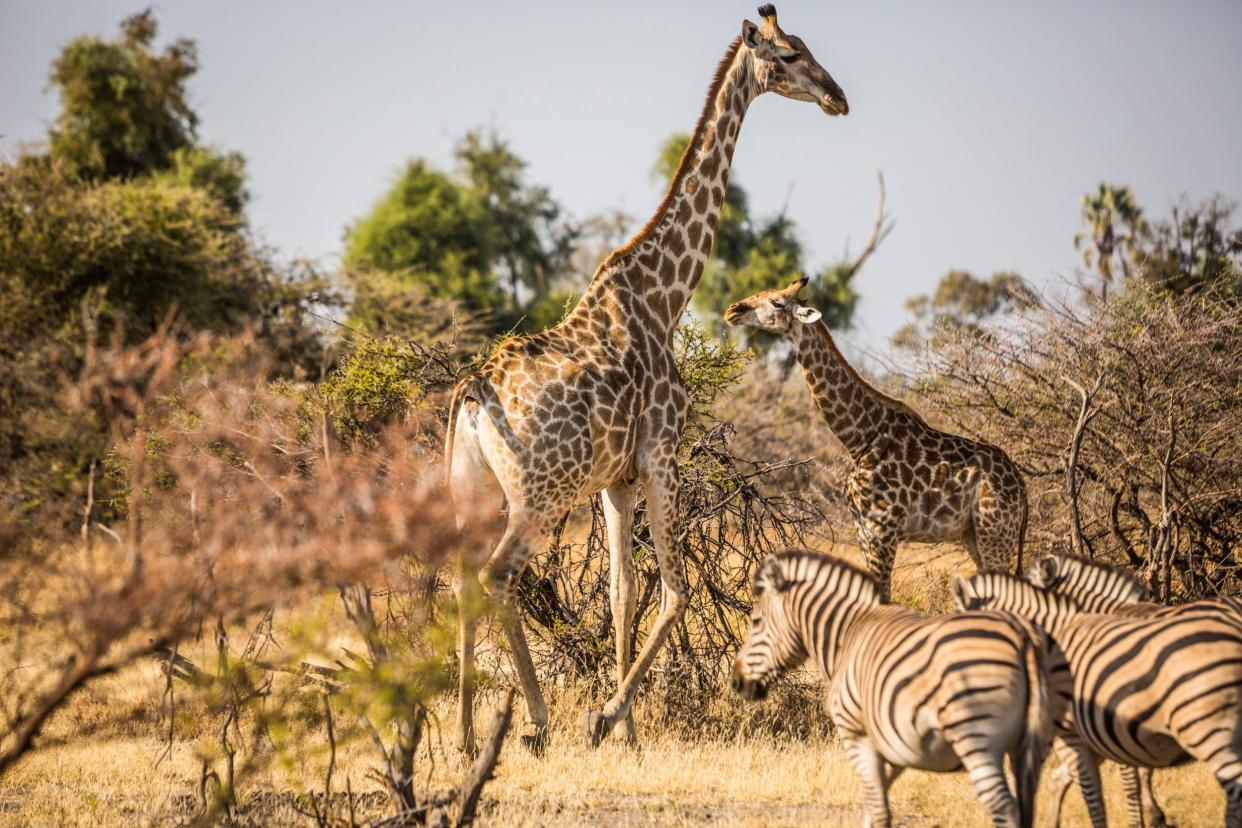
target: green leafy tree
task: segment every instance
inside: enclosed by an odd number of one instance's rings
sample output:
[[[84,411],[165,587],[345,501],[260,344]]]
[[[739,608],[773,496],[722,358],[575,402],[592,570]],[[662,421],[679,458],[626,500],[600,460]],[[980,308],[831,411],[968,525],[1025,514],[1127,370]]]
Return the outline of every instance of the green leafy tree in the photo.
[[[431,168],[423,159],[409,162],[393,186],[379,199],[369,213],[347,231],[344,264],[356,271],[379,271],[398,285],[415,286],[431,297],[457,300],[469,313],[488,314],[503,306],[505,300],[490,267],[489,234],[486,211],[465,189],[447,175]],[[379,311],[359,306],[354,310],[361,318]]]
[[[121,22],[121,39],[108,42],[94,36],[80,36],[66,45],[53,64],[51,82],[58,90],[63,109],[50,136],[51,154],[87,178],[131,177],[171,168],[177,151],[193,146],[197,119],[187,100],[186,82],[199,69],[195,42],[180,38],[158,54],[152,48],[159,27],[150,8]]]
[[[576,227],[564,221],[561,208],[546,187],[529,184],[525,179],[526,164],[495,131],[471,130],[456,145],[455,154],[463,176],[466,191],[484,213],[485,249],[498,279],[507,285],[514,309],[543,302],[560,286],[559,281],[567,269],[577,235]]]
[[[245,173],[245,160],[241,153],[195,146],[178,148],[173,154],[170,168],[152,176],[161,181],[202,191],[215,198],[234,214],[241,216],[249,199]]]
[[[1196,204],[1183,201],[1172,208],[1170,218],[1145,223],[1137,255],[1137,272],[1146,283],[1159,290],[1180,293],[1209,289],[1233,296],[1242,295],[1242,230],[1231,225],[1236,206],[1217,196]]]
[[[966,333],[981,337],[986,335],[985,324],[988,319],[1040,304],[1039,296],[1017,273],[999,272],[986,279],[977,278],[966,270],[953,270],[943,276],[932,294],[913,297],[906,302],[906,307],[914,319],[895,334],[894,343],[905,350],[915,350],[927,343],[936,346],[946,334]]]

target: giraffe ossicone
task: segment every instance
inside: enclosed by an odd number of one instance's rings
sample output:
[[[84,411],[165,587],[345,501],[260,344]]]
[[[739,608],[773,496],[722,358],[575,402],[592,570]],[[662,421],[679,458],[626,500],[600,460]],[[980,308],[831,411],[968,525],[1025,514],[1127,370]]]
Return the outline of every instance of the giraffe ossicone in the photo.
[[[1020,566],[1028,509],[1024,479],[1012,460],[998,447],[934,428],[908,406],[879,392],[857,373],[840,352],[818,311],[805,305],[797,296],[807,284],[805,277],[781,289],[761,291],[728,307],[724,319],[729,325],[759,328],[783,336],[792,344],[815,405],[854,463],[846,484],[846,494],[866,563],[878,580],[885,601],[890,597],[891,573],[899,542],[962,542],[981,571],[1011,571]]]
[[[816,104],[829,116],[848,113],[845,95],[800,39],[781,30],[773,6],[761,7],[762,27],[747,20],[715,72],[704,107],[668,191],[646,226],[601,264],[580,301],[561,323],[539,334],[506,340],[478,372],[459,383],[450,405],[446,455],[449,482],[461,523],[489,522],[502,536],[496,547],[467,557],[454,583],[460,599],[466,588],[464,575],[475,569],[497,602],[533,728],[526,743],[537,750],[546,745],[548,713],[513,600],[516,579],[547,542],[554,526],[574,504],[602,491],[610,552],[610,597],[615,635],[619,689],[601,710],[586,714],[586,738],[594,746],[624,720],[628,739],[636,738],[630,711],[640,683],[687,604],[687,584],[678,548],[678,445],[687,414],[687,393],[675,367],[672,334],[699,280],[711,249],[740,127],[750,103],[765,91]],[[665,601],[632,666],[630,633],[637,597],[632,554],[633,515],[638,485],[645,493]],[[460,662],[458,744],[473,749],[473,619],[463,612],[458,643]]]

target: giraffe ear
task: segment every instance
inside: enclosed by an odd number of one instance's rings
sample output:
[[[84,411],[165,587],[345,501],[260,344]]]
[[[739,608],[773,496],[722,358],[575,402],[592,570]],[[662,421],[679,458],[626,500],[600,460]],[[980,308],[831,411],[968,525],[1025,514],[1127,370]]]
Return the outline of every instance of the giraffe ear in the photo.
[[[959,574],[953,576],[951,589],[954,603],[958,611],[964,611],[970,609],[976,597],[973,587],[970,582]]]
[[[821,319],[822,315],[820,311],[814,308],[806,306],[799,306],[793,315],[804,324],[811,324]]]
[[[741,38],[744,45],[752,51],[758,57],[765,60],[774,60],[773,46],[770,40],[762,33],[757,25],[748,20],[744,20],[742,24]]]

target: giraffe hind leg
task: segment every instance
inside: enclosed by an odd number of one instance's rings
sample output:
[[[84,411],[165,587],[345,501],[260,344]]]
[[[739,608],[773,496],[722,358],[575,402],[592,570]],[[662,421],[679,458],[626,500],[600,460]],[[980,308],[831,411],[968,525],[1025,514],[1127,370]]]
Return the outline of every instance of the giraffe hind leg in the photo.
[[[492,599],[509,641],[511,654],[528,710],[530,732],[522,737],[523,742],[533,753],[542,754],[548,739],[548,710],[528,646],[516,603],[518,580],[532,557],[547,541],[549,533],[542,523],[531,519],[521,509],[510,513],[505,533],[488,563],[479,574],[479,579]]]

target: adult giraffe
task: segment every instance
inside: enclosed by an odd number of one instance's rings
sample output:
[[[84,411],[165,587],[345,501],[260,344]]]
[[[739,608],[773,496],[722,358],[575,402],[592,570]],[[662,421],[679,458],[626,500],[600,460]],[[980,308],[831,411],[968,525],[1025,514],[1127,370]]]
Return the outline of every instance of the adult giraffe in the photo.
[[[1001,448],[933,428],[908,406],[883,394],[863,380],[840,353],[819,311],[799,302],[798,293],[808,283],[804,277],[782,289],[762,291],[729,306],[723,317],[728,324],[755,327],[784,336],[793,346],[812,397],[823,418],[852,459],[853,467],[846,481],[846,493],[866,562],[880,584],[882,601],[889,600],[892,567],[898,542],[961,541],[981,571],[1013,571],[1019,569],[1028,513],[1025,484],[1018,469]]]
[[[773,5],[760,8],[762,28],[747,20],[715,72],[704,107],[665,197],[643,229],[601,264],[578,304],[561,323],[539,334],[505,341],[477,373],[459,383],[450,404],[445,463],[460,521],[492,520],[503,513],[503,535],[491,555],[466,563],[467,571],[478,565],[480,581],[495,600],[507,634],[532,726],[523,742],[538,752],[546,743],[548,714],[513,599],[516,579],[536,553],[544,549],[553,528],[575,503],[602,490],[610,554],[610,594],[620,686],[602,710],[585,715],[586,739],[596,747],[622,719],[629,739],[636,737],[630,711],[640,683],[687,603],[687,585],[678,548],[678,446],[686,418],[687,394],[675,366],[672,335],[707,262],[721,208],[735,144],[748,104],[764,91],[815,103],[829,116],[849,112],[844,93],[800,39],[781,31]],[[663,593],[661,613],[631,666],[629,636],[637,597],[632,557],[632,527],[637,483],[645,492]],[[462,667],[459,697],[458,741],[467,751],[473,748],[472,701],[473,625],[464,611],[458,644]],[[454,589],[462,596],[460,575]]]

